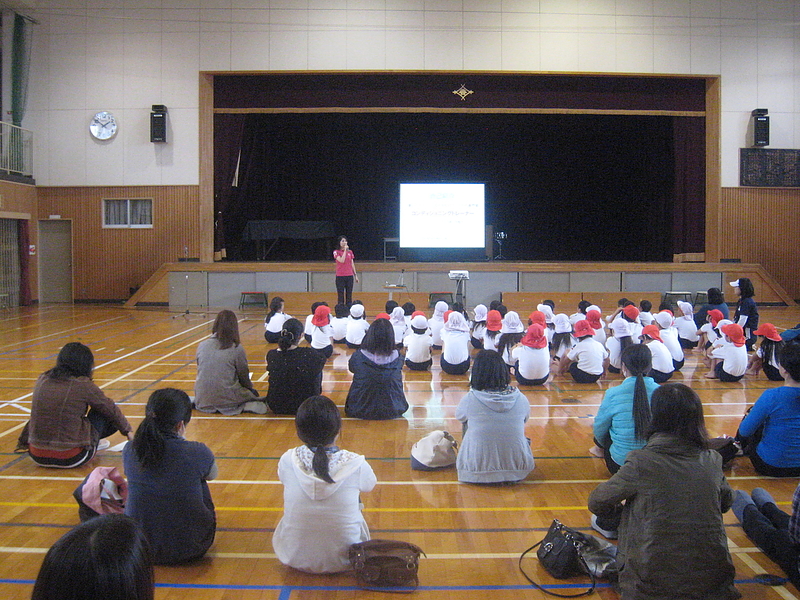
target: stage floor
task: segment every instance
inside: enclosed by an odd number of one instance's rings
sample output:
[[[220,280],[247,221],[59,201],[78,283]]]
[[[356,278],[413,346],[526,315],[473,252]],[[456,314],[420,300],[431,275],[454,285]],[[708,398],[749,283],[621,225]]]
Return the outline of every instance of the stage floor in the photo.
[[[580,385],[561,377],[544,386],[522,388],[532,407],[526,433],[531,440],[537,467],[523,483],[510,487],[488,488],[457,483],[455,470],[427,473],[409,470],[409,447],[431,429],[447,429],[460,439],[460,425],[454,418],[455,407],[468,388],[468,378],[443,374],[436,360],[431,372],[404,372],[404,389],[411,408],[401,419],[377,423],[345,418],[340,446],[366,455],[379,480],[376,489],[362,497],[372,537],[406,540],[420,545],[429,556],[420,563],[421,586],[415,598],[469,600],[490,595],[496,600],[547,597],[527,585],[517,569],[518,554],[542,538],[553,517],[588,532],[587,496],[608,475],[603,461],[590,455],[592,419],[606,389],[619,383],[619,376],[609,376],[592,385]],[[178,314],[159,309],[131,310],[105,306],[51,305],[0,311],[3,359],[0,363],[0,463],[0,597],[9,600],[27,599],[45,551],[79,519],[72,492],[94,465],[121,466],[121,454],[105,451],[87,467],[62,472],[36,467],[28,457],[14,454],[15,440],[30,411],[30,392],[38,375],[54,365],[56,353],[65,342],[78,340],[90,346],[96,357],[95,382],[121,405],[134,427],[140,422],[149,393],[160,387],[177,387],[193,393],[196,345],[209,334],[214,313]],[[244,415],[229,417],[196,413],[188,427],[188,438],[206,443],[217,457],[220,474],[210,487],[217,509],[218,535],[207,557],[193,565],[156,568],[156,599],[231,600],[374,597],[373,593],[355,590],[353,575],[312,576],[283,567],[274,556],[270,539],[283,510],[282,489],[276,476],[277,460],[285,450],[298,444],[292,417]],[[729,384],[706,380],[696,353],[689,353],[684,370],[672,379],[695,387],[703,400],[708,429],[712,435],[734,434],[745,408],[775,384],[762,377]],[[723,519],[736,569],[737,587],[748,600],[800,598],[793,586],[770,588],[754,582],[754,574],[781,571],[749,541],[730,512]],[[257,390],[267,390],[264,359],[263,310],[239,312],[242,339]],[[773,480],[756,475],[749,461],[739,457],[725,474],[735,489],[767,488],[787,511],[797,479]],[[342,407],[352,377],[346,368],[350,351],[339,347],[324,370],[323,391]],[[800,307],[761,309],[762,320],[784,328],[800,322]],[[570,592],[575,581],[554,581],[532,559],[526,567],[553,591]],[[611,599],[618,596],[603,583],[593,597]],[[111,444],[123,441],[117,433]]]

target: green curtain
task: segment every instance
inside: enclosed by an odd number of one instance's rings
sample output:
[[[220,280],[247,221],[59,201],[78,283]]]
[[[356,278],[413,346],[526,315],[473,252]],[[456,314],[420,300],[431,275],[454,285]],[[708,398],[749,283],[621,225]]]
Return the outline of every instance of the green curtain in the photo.
[[[31,49],[32,23],[29,19],[19,14],[15,14],[13,34],[11,79],[12,91],[12,120],[14,125],[21,126],[26,109],[29,77]]]

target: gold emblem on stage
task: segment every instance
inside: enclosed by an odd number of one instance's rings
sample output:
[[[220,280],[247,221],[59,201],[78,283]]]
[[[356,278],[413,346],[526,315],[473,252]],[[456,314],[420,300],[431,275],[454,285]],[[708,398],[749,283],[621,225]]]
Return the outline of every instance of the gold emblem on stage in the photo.
[[[465,101],[466,97],[474,93],[473,91],[466,88],[465,84],[462,84],[460,88],[456,90],[453,90],[453,94],[454,94],[460,97],[462,101]]]

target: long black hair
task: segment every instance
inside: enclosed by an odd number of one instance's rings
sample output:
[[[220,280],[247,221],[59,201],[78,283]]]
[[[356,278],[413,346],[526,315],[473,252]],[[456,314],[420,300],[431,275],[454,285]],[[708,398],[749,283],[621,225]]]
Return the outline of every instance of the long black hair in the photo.
[[[644,377],[652,368],[652,355],[650,349],[645,344],[633,344],[622,350],[621,359],[629,375],[636,378],[634,388],[632,410],[634,424],[635,438],[640,441],[646,441],[647,433],[651,419],[651,410],[646,387]]]
[[[281,297],[276,296],[271,299],[268,313],[265,320],[268,323],[272,317],[276,314],[281,311],[284,301]]]
[[[326,447],[333,444],[341,428],[341,417],[337,407],[328,397],[321,395],[308,397],[298,408],[295,421],[297,435],[314,454],[312,464],[312,468],[316,476],[329,483],[335,483],[329,473],[329,462]]]
[[[749,278],[739,278],[738,282],[738,286],[740,291],[740,298],[751,298],[755,295],[754,288],[753,284]]]
[[[761,348],[763,364],[770,365],[774,362],[779,363],[780,354],[785,344],[783,340],[779,341],[775,341],[764,337],[761,343],[760,349]]]
[[[153,392],[148,400],[144,418],[137,429],[132,444],[132,448],[138,460],[144,468],[158,468],[163,460],[167,438],[176,436],[176,428],[181,422],[185,425],[189,423],[192,409],[190,399],[184,391],[173,388],[163,388]]]
[[[300,341],[304,331],[304,326],[297,318],[290,318],[285,321],[282,328],[278,342],[278,346],[280,350],[285,351]]]
[[[497,343],[497,352],[502,356],[507,347],[508,351],[521,341],[525,334],[523,331],[519,333],[502,333]]]
[[[471,370],[470,387],[476,390],[483,391],[501,391],[507,389],[510,383],[510,378],[509,369],[502,357],[498,352],[492,350],[484,349],[479,351],[475,357]]]
[[[76,342],[69,342],[62,347],[56,359],[56,366],[44,373],[49,377],[55,379],[67,379],[71,377],[87,377],[91,379],[94,362],[94,358],[90,349],[82,343]]]
[[[45,555],[32,592],[31,600],[83,600],[87,598],[103,598],[109,600],[154,600],[154,577],[150,549],[141,529],[132,518],[122,515],[112,514],[95,517],[69,531],[56,542]]]
[[[657,433],[665,433],[674,435],[682,440],[702,449],[707,447],[708,434],[705,427],[702,404],[696,392],[686,385],[679,383],[665,383],[653,392],[651,400],[652,416],[647,438]]]

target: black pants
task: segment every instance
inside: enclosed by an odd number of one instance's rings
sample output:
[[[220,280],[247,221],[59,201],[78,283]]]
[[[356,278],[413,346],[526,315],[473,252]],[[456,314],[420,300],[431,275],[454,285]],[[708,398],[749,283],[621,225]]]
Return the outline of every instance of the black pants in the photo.
[[[614,509],[611,513],[601,515],[597,515],[597,523],[603,530],[615,531],[619,528],[622,514],[621,505]],[[595,438],[594,441],[595,445],[604,449],[604,457],[605,463],[610,474],[613,475],[618,472],[621,466],[614,461],[610,452],[611,440],[609,437],[602,443]]]
[[[763,436],[763,426],[760,426],[750,437],[744,437],[737,431],[735,438],[740,444],[745,455],[749,457],[757,473],[764,476],[781,478],[786,477],[800,477],[800,467],[777,467],[765,462],[758,454],[757,447]]]
[[[732,383],[740,381],[744,375],[734,376],[724,371],[723,366],[723,362],[721,361],[715,366],[715,373],[718,379],[722,382],[727,382]]]
[[[649,377],[653,378],[656,383],[660,384],[665,382],[669,380],[672,376],[673,372],[667,373],[653,369],[648,373]]]
[[[755,505],[749,504],[744,508],[742,523],[743,529],[747,535],[766,555],[780,566],[795,586],[800,588],[800,573],[798,569],[799,550],[792,542],[788,533],[789,515],[779,509],[774,503],[768,502],[762,506],[760,511]]]
[[[432,359],[422,362],[415,362],[405,359],[405,364],[410,370],[421,371],[425,371],[429,370],[432,365]]]
[[[354,282],[354,276],[350,275],[348,276],[342,276],[336,275],[336,286],[338,297],[338,303],[347,305],[348,306],[352,304],[352,294]]]
[[[576,383],[595,383],[602,377],[602,373],[596,375],[588,373],[578,368],[578,363],[573,362],[568,366],[568,371]]]
[[[443,356],[440,359],[440,364],[442,371],[451,375],[462,375],[466,373],[469,369],[470,365],[470,359],[458,364],[452,364],[446,361]]]
[[[538,385],[542,385],[547,382],[549,378],[549,374],[542,378],[536,379],[528,379],[520,375],[518,367],[519,363],[518,360],[514,367],[514,371],[515,377],[517,381],[520,385],[528,385],[533,386]]]
[[[762,367],[764,373],[770,381],[784,381],[784,378],[780,374],[779,370],[775,367],[769,364],[763,364]]]

